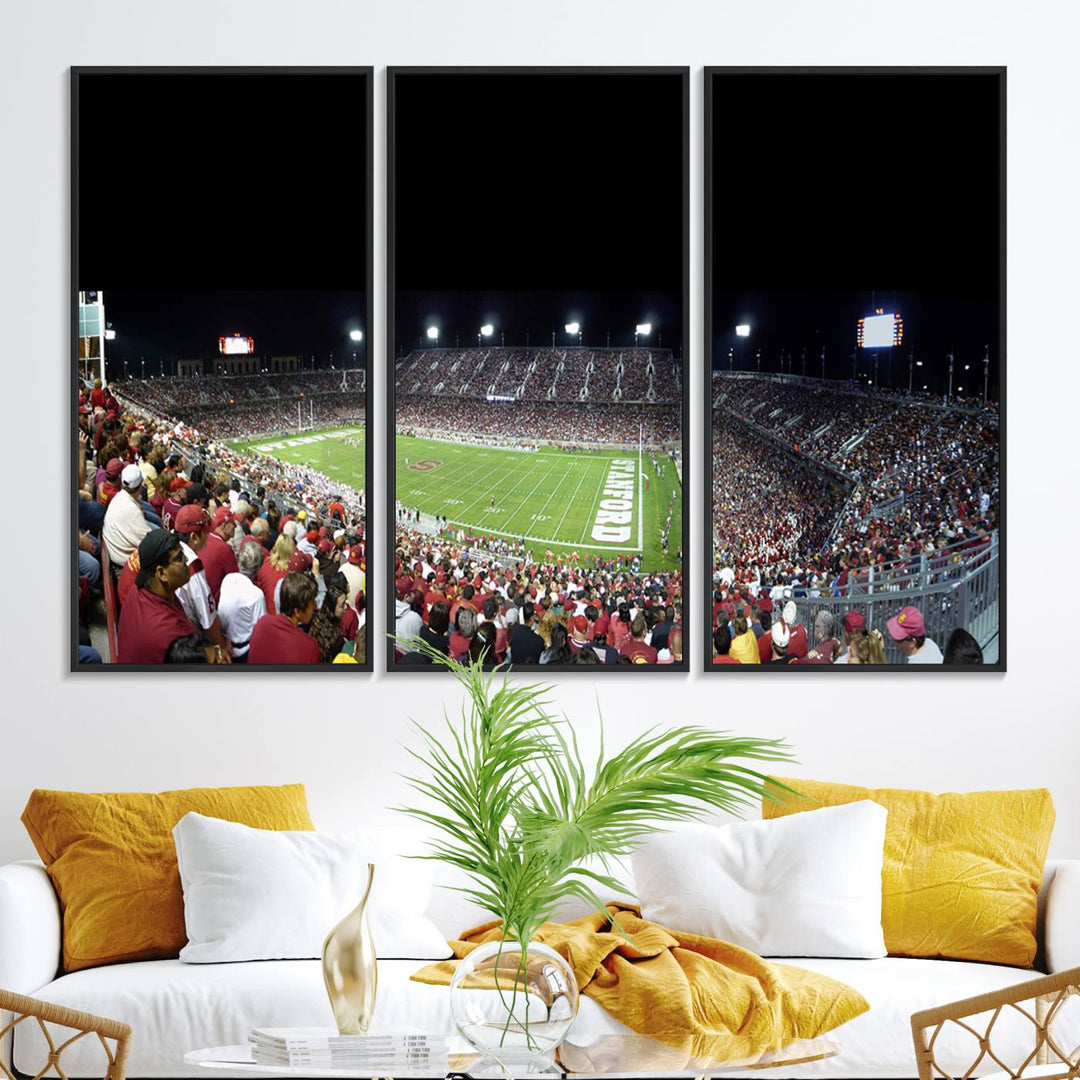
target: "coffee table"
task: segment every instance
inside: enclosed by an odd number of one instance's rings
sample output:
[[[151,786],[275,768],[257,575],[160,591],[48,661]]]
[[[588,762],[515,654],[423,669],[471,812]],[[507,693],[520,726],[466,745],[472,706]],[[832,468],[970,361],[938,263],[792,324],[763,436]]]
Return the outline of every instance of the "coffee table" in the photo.
[[[601,1076],[631,1080],[653,1077],[686,1078],[707,1078],[744,1070],[766,1070],[830,1058],[839,1052],[839,1043],[831,1038],[781,1040],[767,1050],[737,1057],[712,1057],[706,1047],[676,1047],[651,1036],[632,1034],[610,1034],[582,1046],[568,1040],[561,1045],[556,1061],[534,1062],[526,1073],[511,1066],[508,1072],[495,1062],[468,1051],[464,1040],[451,1038],[450,1072],[434,1077],[431,1071],[394,1070],[393,1080],[440,1080],[444,1077],[460,1080],[527,1076],[551,1080]],[[232,1070],[254,1076],[281,1076],[370,1080],[387,1076],[377,1070],[325,1069],[255,1064],[248,1044],[194,1050],[184,1055],[184,1063],[207,1068]]]

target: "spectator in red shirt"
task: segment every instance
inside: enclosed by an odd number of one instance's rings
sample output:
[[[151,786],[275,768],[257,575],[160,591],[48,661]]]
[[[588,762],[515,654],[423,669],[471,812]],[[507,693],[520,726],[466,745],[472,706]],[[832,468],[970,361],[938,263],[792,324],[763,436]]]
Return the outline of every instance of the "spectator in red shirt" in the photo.
[[[318,588],[314,579],[306,573],[293,572],[287,574],[282,582],[280,598],[281,610],[278,614],[266,614],[258,621],[252,634],[249,656],[249,664],[279,665],[298,664],[319,664],[322,660],[320,646],[302,627],[310,623],[314,615]]]
[[[230,542],[236,527],[236,517],[227,506],[219,506],[212,517],[212,528],[208,536],[206,545],[199,553],[215,603],[220,601],[221,584],[226,574],[238,572],[237,560]]]
[[[631,663],[638,664],[657,664],[657,650],[644,641],[647,627],[646,621],[643,615],[639,613],[635,617],[631,625],[631,638],[623,644],[619,651],[621,655],[630,659]]]
[[[102,387],[102,383],[100,379],[95,379],[93,389],[90,395],[90,403],[92,408],[105,407],[108,395]]]
[[[191,634],[194,629],[176,596],[176,591],[187,583],[189,575],[187,560],[179,538],[161,529],[155,529],[145,536],[138,547],[140,569],[122,610],[118,630],[118,664],[159,664],[164,662],[167,649],[176,638]]]

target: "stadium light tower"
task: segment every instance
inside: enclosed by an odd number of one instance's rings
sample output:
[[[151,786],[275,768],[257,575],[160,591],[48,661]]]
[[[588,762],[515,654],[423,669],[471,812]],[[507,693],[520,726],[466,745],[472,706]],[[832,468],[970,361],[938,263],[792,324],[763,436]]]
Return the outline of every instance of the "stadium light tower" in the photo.
[[[735,328],[735,334],[738,339],[740,363],[740,371],[743,367],[744,355],[744,341],[750,336],[751,328],[749,324],[738,324]]]
[[[988,383],[989,361],[989,348],[987,344],[984,348],[984,356],[983,360],[984,366],[984,395],[983,399],[984,405],[988,403]]]
[[[439,330],[437,326],[429,326],[426,332],[427,338],[434,343],[433,347],[437,347],[437,345],[439,334]]]
[[[578,337],[578,345],[580,346],[582,342],[582,335],[581,324],[575,321],[565,324],[565,332],[572,337],[575,335]]]
[[[495,329],[492,324],[488,323],[481,326],[478,331],[478,346],[480,345],[482,337],[491,337]]]
[[[652,327],[650,323],[642,323],[635,326],[635,349],[638,345],[640,337],[646,337],[651,333]]]
[[[349,334],[350,340],[354,342],[360,342],[363,337],[362,331],[358,329],[352,329]]]

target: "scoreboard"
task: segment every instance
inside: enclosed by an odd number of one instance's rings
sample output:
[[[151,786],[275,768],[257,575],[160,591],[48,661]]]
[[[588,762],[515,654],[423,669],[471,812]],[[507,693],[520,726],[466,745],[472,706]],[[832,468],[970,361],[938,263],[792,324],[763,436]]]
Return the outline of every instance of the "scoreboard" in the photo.
[[[876,313],[858,320],[857,343],[860,348],[888,348],[900,345],[903,337],[903,324],[901,316],[897,313],[886,313],[879,308]]]
[[[223,336],[219,337],[219,351],[221,355],[231,356],[238,355],[250,355],[254,353],[254,345],[253,338],[242,336],[239,332],[227,337]]]

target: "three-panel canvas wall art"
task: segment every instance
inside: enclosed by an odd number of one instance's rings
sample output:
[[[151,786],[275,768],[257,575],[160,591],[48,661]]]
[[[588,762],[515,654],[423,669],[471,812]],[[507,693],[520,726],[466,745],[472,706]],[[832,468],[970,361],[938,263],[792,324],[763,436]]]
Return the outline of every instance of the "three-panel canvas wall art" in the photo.
[[[1000,69],[705,69],[702,207],[691,200],[691,70],[662,68],[387,68],[385,254],[375,251],[373,68],[73,69],[72,80],[71,407],[73,411],[72,667],[80,671],[202,665],[262,670],[441,672],[438,656],[539,674],[655,670],[725,672],[793,669],[1004,670],[1004,71]],[[702,309],[691,305],[691,243],[702,256]],[[373,310],[375,280],[385,281],[386,310]],[[691,521],[691,489],[704,493],[700,521]],[[373,475],[374,447],[385,448],[385,468]]]

